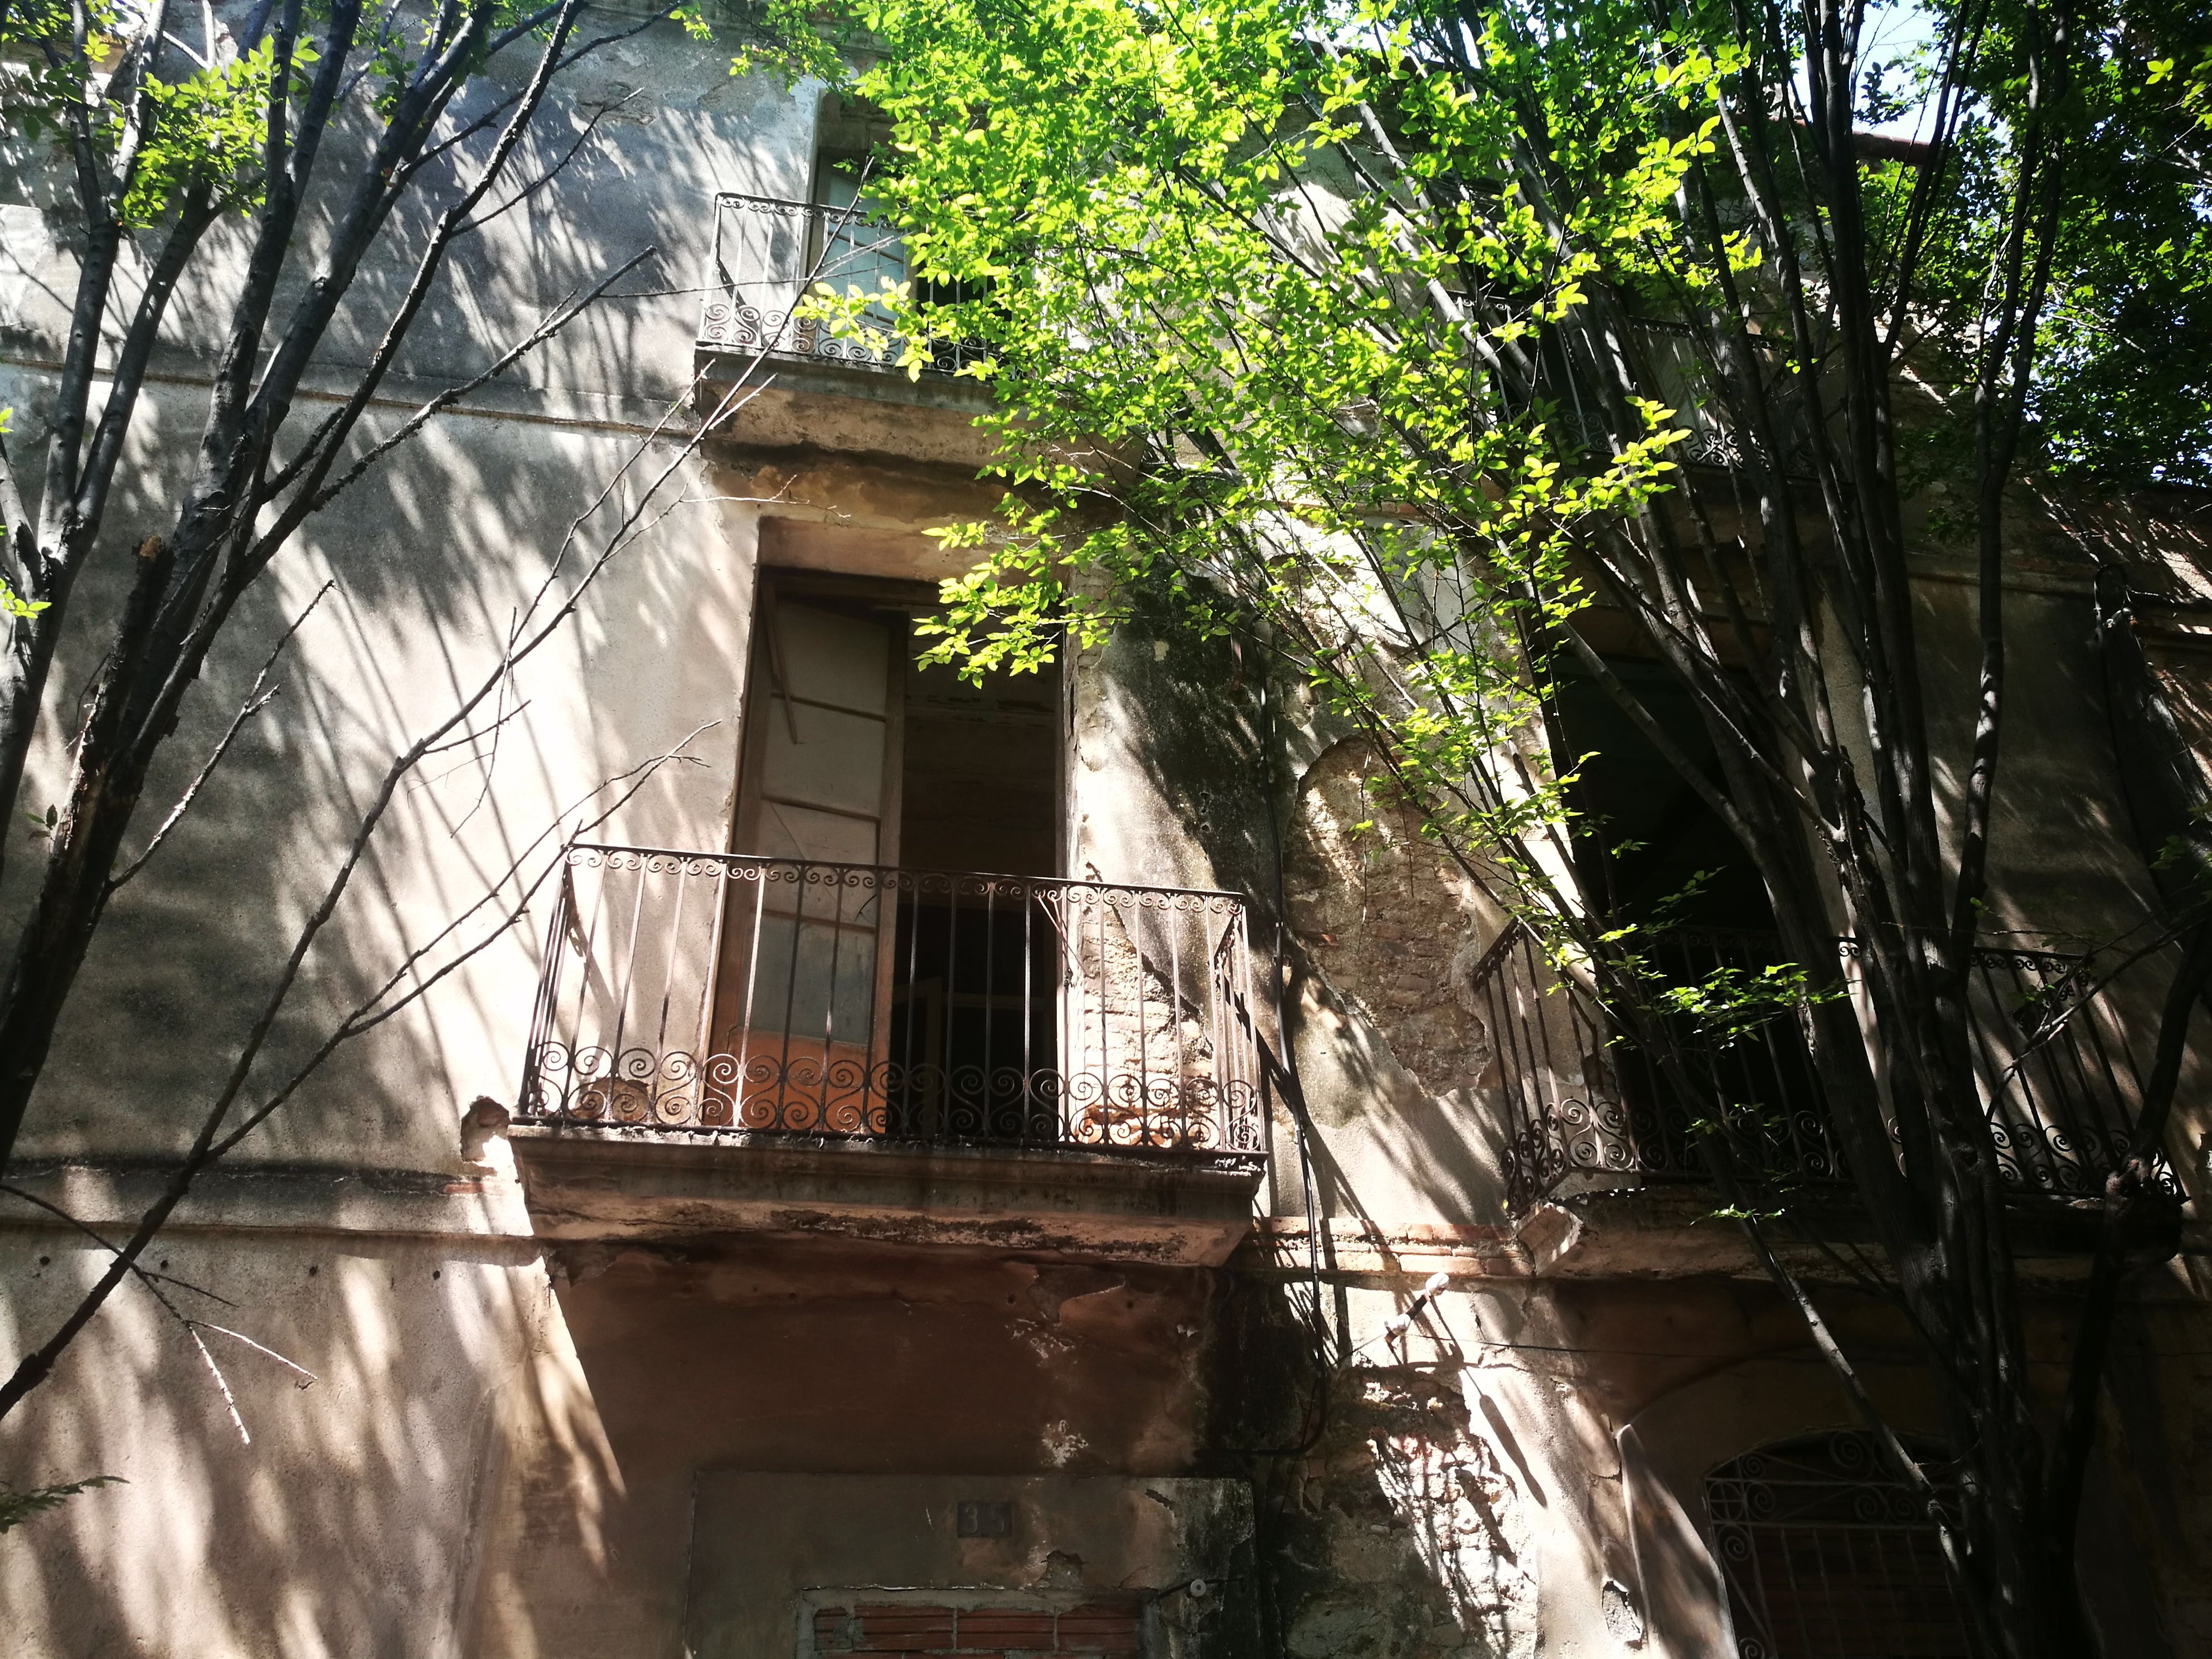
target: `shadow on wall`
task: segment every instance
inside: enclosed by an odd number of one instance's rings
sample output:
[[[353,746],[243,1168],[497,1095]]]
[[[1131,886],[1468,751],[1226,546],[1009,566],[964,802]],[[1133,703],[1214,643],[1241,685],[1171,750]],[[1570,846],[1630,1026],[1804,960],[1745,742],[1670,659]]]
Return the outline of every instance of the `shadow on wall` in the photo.
[[[1197,640],[1142,609],[1079,678],[1078,743],[1080,767],[1134,769],[1144,787],[1091,791],[1105,805],[1085,817],[1080,844],[1109,878],[1227,887],[1249,896],[1256,959],[1266,959],[1279,939],[1285,968],[1281,1005],[1312,1111],[1330,1140],[1328,1206],[1336,1214],[1358,1203],[1340,1176],[1358,1180],[1383,1212],[1492,1223],[1500,1212],[1497,1117],[1478,1092],[1491,1060],[1488,1036],[1474,1010],[1469,969],[1499,923],[1455,869],[1419,838],[1417,821],[1376,791],[1365,744],[1310,730],[1311,711],[1285,708],[1281,687],[1262,687],[1261,659],[1226,640]],[[1270,1010],[1255,1011],[1272,1042],[1283,1048]],[[1289,1144],[1285,1118],[1276,1144]]]
[[[554,177],[457,242],[363,439],[392,430],[414,400],[479,369],[558,303],[647,248],[659,252],[605,301],[471,401],[528,418],[447,416],[366,477],[295,542],[242,604],[149,787],[131,844],[141,846],[206,756],[279,633],[329,574],[340,584],[294,643],[278,675],[284,694],[255,720],[164,854],[112,907],[31,1121],[27,1154],[154,1151],[179,1139],[146,1104],[202,1099],[331,870],[386,760],[483,672],[576,514],[612,479],[635,436],[614,422],[651,420],[686,393],[716,188],[802,194],[811,159],[812,105],[766,77],[731,77],[726,55],[667,25],[606,47],[564,74],[512,163],[517,182]],[[727,773],[745,609],[703,504],[632,550],[580,631],[520,677],[497,745],[500,789],[483,789],[490,739],[437,755],[407,787],[347,907],[344,936],[326,939],[268,1069],[389,972],[394,941],[435,927],[598,780],[665,750],[701,719],[724,719],[723,743],[700,745]],[[507,943],[447,994],[448,1018],[404,1020],[331,1070],[327,1108],[296,1109],[245,1150],[265,1158],[442,1168],[452,1164],[451,1119],[474,1092],[512,1096],[535,940]],[[204,368],[246,249],[235,218],[217,226],[171,307],[159,367],[178,377],[148,387],[99,555],[78,586],[52,684],[66,709],[99,662],[137,541],[170,525],[205,410]],[[8,280],[9,329],[24,362],[52,357],[66,326],[73,256],[24,228],[62,225],[52,179],[20,142],[0,142],[0,171],[23,201],[9,210],[10,252],[45,251]],[[459,182],[460,153],[426,169],[353,283],[318,365],[344,383],[380,339],[434,216]],[[333,131],[288,283],[307,280],[359,125]],[[15,408],[19,456],[40,454],[42,377],[23,368],[0,374],[0,404]],[[714,810],[729,781],[695,768],[678,789],[701,803],[673,815],[720,847]],[[66,788],[66,757],[52,741],[35,758],[24,805],[40,813]],[[529,70],[528,50],[463,94],[456,119],[489,111]],[[37,872],[17,825],[0,917],[20,918]],[[592,523],[619,518],[633,477]],[[295,429],[324,411],[303,398]]]
[[[254,720],[155,861],[111,906],[71,1000],[27,1125],[24,1156],[158,1156],[186,1140],[394,754],[452,711],[486,675],[576,514],[621,470],[637,438],[463,416],[435,422],[404,467],[368,474],[343,512],[318,523],[250,594],[150,781],[132,844],[141,846],[228,723],[276,637],[329,574],[337,584],[293,642],[276,675],[283,694]],[[409,946],[431,938],[542,837],[532,870],[541,869],[599,783],[667,750],[702,720],[722,721],[688,750],[712,763],[670,766],[611,828],[719,839],[719,813],[729,787],[746,577],[714,507],[684,506],[614,565],[577,617],[455,743],[406,780],[331,929],[322,937],[257,1079],[280,1079],[339,1015],[382,984]],[[348,1048],[238,1155],[294,1163],[453,1170],[459,1110],[477,1092],[512,1098],[540,947],[540,908],[416,1012]],[[55,683],[80,684],[106,642],[95,629],[123,574],[112,557],[88,571]],[[564,579],[620,520],[639,467],[568,552]],[[39,756],[28,792],[33,801],[60,793],[63,757],[48,748]],[[6,912],[22,914],[36,860],[11,860]],[[139,482],[117,511],[125,530],[161,498]],[[190,400],[162,389],[161,417],[184,419]]]
[[[1309,1327],[1279,1284],[1247,1273],[1232,1281],[1212,1358],[1216,1455],[1250,1472],[1257,1498],[1258,1595],[1267,1651],[1298,1659],[1437,1659],[1457,1653],[1519,1659],[1537,1650],[1536,1530],[1553,1499],[1497,1409],[1463,1364],[1400,1364],[1381,1352],[1367,1365],[1316,1368]]]
[[[1348,737],[1323,747],[1302,773],[1292,798],[1285,862],[1297,1035],[1315,1116],[1329,1133],[1333,1210],[1365,1213],[1340,1178],[1350,1172],[1384,1213],[1407,1212],[1457,1223],[1496,1221],[1504,1195],[1497,1170],[1503,1123],[1487,1090],[1495,1082],[1496,1042],[1477,1009],[1473,969],[1504,921],[1467,875],[1421,835],[1421,816],[1400,801],[1367,741]]]
[[[21,1486],[112,1472],[131,1484],[91,1493],[0,1543],[8,1655],[423,1654],[424,1632],[452,1632],[451,1653],[485,1652],[461,1626],[477,1601],[486,1506],[520,1483],[545,1498],[526,1519],[532,1548],[564,1565],[557,1595],[501,1604],[516,1652],[553,1654],[600,1571],[596,1527],[617,1480],[532,1244],[497,1236],[509,1218],[394,1215],[356,1234],[331,1233],[349,1197],[459,1209],[460,1111],[478,1092],[511,1101],[537,973],[543,906],[428,1004],[351,1047],[234,1155],[233,1231],[170,1234],[154,1259],[234,1304],[186,1304],[301,1362],[321,1381],[298,1393],[274,1364],[211,1334],[254,1440],[243,1445],[191,1342],[131,1286],[118,1293],[50,1382],[6,1424],[0,1474]],[[249,593],[147,789],[134,852],[208,755],[274,641],[328,575],[337,580],[279,666],[283,696],[256,719],[158,859],[115,900],[84,969],[26,1128],[24,1159],[91,1158],[156,1166],[187,1140],[391,757],[484,675],[568,530],[638,441],[625,431],[456,416],[433,423],[404,466],[372,472]],[[495,746],[492,710],[404,787],[255,1079],[264,1087],[543,834],[565,827],[595,784],[669,749],[702,720],[723,720],[720,764],[672,769],[605,833],[715,844],[730,783],[748,549],[693,504],[630,549],[565,635],[514,678]],[[46,1339],[97,1270],[78,1240],[11,1227],[0,1347],[13,1355]],[[53,684],[72,697],[107,644],[96,624],[126,574],[113,552],[87,573]],[[113,508],[115,550],[158,525],[170,454],[143,454]],[[190,388],[150,391],[149,428],[198,430]],[[59,794],[65,757],[51,744],[36,757],[28,792],[38,805]],[[17,856],[0,908],[19,918],[37,866]],[[620,485],[592,526],[605,535],[635,484]]]
[[[800,1475],[1036,1477],[1176,1476],[1188,1474],[1199,1426],[1198,1340],[1205,1324],[1210,1276],[1200,1270],[1019,1261],[988,1251],[756,1236],[674,1247],[567,1246],[556,1254],[559,1306],[620,1475],[622,1510],[605,1522],[611,1565],[591,1607],[574,1612],[568,1652],[673,1652],[683,1626],[697,1484],[708,1470]],[[575,1596],[567,1562],[537,1547],[538,1528],[573,1500],[558,1485],[517,1496],[518,1513],[501,1534],[513,1578],[492,1605],[528,1612]]]
[[[784,88],[773,76],[732,76],[728,50],[697,43],[672,24],[604,46],[556,78],[534,126],[521,138],[490,212],[450,248],[444,278],[416,319],[386,389],[396,397],[477,373],[553,309],[585,291],[633,255],[652,248],[659,254],[561,338],[538,348],[505,380],[609,407],[684,396],[699,315],[697,283],[710,268],[715,191],[733,189],[790,198],[805,195],[813,158],[813,97]],[[428,165],[399,201],[327,335],[321,361],[340,370],[368,361],[409,283],[429,228],[498,131],[496,112],[532,74],[536,53],[527,41],[502,56],[454,101],[451,125],[486,122],[476,147]],[[71,240],[70,179],[45,150],[0,133],[0,195],[9,201],[9,258],[0,256],[0,329],[45,355],[66,334],[75,280]],[[250,246],[250,227],[234,216],[216,223],[179,284],[156,364],[190,374],[216,351]],[[273,314],[286,317],[314,269],[370,131],[357,114],[330,132]],[[125,241],[124,292],[143,279],[137,249]],[[233,2],[215,9],[234,29],[247,9]]]
[[[439,1659],[566,1652],[563,1624],[587,1602],[606,1565],[599,1520],[617,1498],[616,1476],[538,1267],[525,1243],[325,1238],[282,1247],[198,1232],[166,1240],[158,1257],[176,1277],[222,1285],[247,1311],[225,1315],[316,1373],[305,1390],[274,1363],[210,1334],[252,1442],[244,1444],[203,1361],[180,1331],[143,1296],[121,1295],[65,1358],[56,1376],[0,1437],[0,1464],[18,1484],[112,1473],[129,1483],[86,1494],[0,1539],[0,1654],[9,1659],[98,1659],[125,1651],[205,1659],[252,1653]],[[44,1328],[98,1269],[98,1255],[76,1239],[11,1233],[4,1267],[20,1329]],[[527,1603],[499,1594],[483,1560],[503,1486],[515,1483],[560,1495],[532,1516],[532,1548],[565,1565],[562,1591]],[[479,1597],[496,1607],[496,1630],[471,1630]]]

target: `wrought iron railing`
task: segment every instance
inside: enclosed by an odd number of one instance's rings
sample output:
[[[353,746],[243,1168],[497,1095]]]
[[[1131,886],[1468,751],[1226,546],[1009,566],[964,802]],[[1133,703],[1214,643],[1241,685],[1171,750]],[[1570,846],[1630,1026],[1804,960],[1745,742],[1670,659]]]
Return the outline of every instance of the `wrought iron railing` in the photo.
[[[1530,933],[1516,925],[1503,934],[1474,969],[1475,1004],[1491,1034],[1508,1129],[1504,1169],[1509,1202],[1516,1210],[1559,1191],[1703,1179],[1708,1171],[1698,1146],[1699,1115],[1716,1109],[1712,1101],[1692,1106],[1580,986],[1556,974]],[[2096,1000],[2070,1007],[2081,989],[2079,959],[2046,951],[1990,946],[1976,950],[1968,988],[1980,1091],[2006,1188],[2022,1195],[2095,1196],[2125,1152],[2142,1083],[2130,1044]],[[1731,1114],[1731,1145],[1762,1174],[1802,1183],[1842,1181],[1848,1174],[1814,1072],[1794,1024],[1781,1018],[1722,1042],[1692,1036],[1684,1046],[1701,1085]],[[1671,984],[1705,983],[1717,969],[1747,974],[1778,961],[1778,941],[1758,933],[1683,930],[1663,935],[1650,950],[1653,967]],[[1838,940],[1849,980],[1856,944]],[[2178,1195],[2179,1183],[2161,1162],[2159,1183]],[[2044,1030],[2045,1016],[2063,1012],[2055,1030]]]
[[[1724,374],[1717,397],[1713,372],[1691,330],[1680,322],[1640,317],[1630,322],[1633,348],[1641,355],[1641,392],[1673,410],[1669,423],[1686,434],[1680,441],[1683,458],[1692,464],[1733,470],[1747,465],[1747,437],[1736,429],[1738,389]],[[1538,392],[1552,404],[1551,426],[1571,449],[1601,456],[1607,453],[1615,430],[1598,388],[1611,379],[1590,361],[1585,337],[1539,336],[1535,346]],[[1804,477],[1806,459],[1784,385],[1785,364],[1777,343],[1753,337],[1753,370],[1764,379],[1778,425],[1774,434],[1784,472]]]
[[[549,931],[519,1101],[521,1121],[702,1133],[743,1132],[866,1140],[1012,1145],[1139,1153],[1259,1156],[1265,1146],[1256,1046],[1235,1012],[1253,999],[1244,902],[1221,892],[581,844],[568,848]]]
[[[842,295],[856,287],[864,295],[908,280],[908,256],[895,228],[857,205],[841,206],[722,191],[714,199],[714,271],[703,307],[697,343],[705,350],[888,369],[902,368],[908,339],[890,330],[889,315],[872,307],[868,317],[881,343],[836,333],[824,323],[793,313],[808,294],[822,285]],[[925,374],[951,377],[983,357],[982,349],[960,340],[925,341],[921,367]]]

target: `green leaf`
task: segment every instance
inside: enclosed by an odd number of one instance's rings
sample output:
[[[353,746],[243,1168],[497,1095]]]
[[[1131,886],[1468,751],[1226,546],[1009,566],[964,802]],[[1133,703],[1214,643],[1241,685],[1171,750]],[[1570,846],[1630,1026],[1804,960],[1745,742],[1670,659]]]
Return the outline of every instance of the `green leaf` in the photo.
[[[69,1498],[100,1487],[128,1483],[120,1476],[97,1475],[76,1481],[21,1491],[0,1481],[0,1534],[4,1534],[33,1516],[58,1507]]]

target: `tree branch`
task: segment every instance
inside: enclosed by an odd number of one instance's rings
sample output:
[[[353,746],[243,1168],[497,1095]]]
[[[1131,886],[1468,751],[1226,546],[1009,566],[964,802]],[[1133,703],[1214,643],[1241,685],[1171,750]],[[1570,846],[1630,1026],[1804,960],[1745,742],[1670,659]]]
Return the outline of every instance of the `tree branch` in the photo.
[[[237,713],[202,767],[139,855],[106,883],[103,903],[144,867],[191,807],[247,721],[275,699],[280,688],[267,685],[268,678],[289,641],[325,595],[335,586],[335,578],[325,581],[297,617],[286,628],[255,678]]]

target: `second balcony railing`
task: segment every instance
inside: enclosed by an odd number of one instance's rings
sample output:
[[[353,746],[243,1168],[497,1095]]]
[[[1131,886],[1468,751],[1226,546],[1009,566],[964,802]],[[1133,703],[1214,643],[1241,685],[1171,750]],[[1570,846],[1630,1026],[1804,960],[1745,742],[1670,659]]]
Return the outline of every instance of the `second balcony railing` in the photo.
[[[880,369],[902,369],[908,340],[892,331],[888,313],[872,308],[866,319],[873,325],[874,341],[840,332],[801,313],[803,300],[819,286],[842,296],[854,288],[866,295],[908,281],[908,254],[894,227],[856,204],[842,206],[725,192],[716,197],[713,275],[702,309],[698,343],[702,350]],[[924,342],[918,367],[926,376],[952,377],[988,354],[960,340]],[[968,292],[957,288],[935,291],[944,300],[959,300]]]
[[[1257,1054],[1233,1011],[1252,999],[1252,970],[1243,901],[1230,893],[581,844],[568,848],[545,951],[520,1097],[521,1121],[706,1133],[739,1131],[850,1139],[1058,1147],[1134,1153],[1258,1156],[1264,1147]]]
[[[1475,1004],[1492,1036],[1506,1121],[1505,1186],[1513,1209],[1563,1193],[1705,1178],[1698,1120],[1712,1104],[1691,1105],[1581,987],[1561,980],[1526,928],[1509,927],[1474,969]],[[2125,1035],[2098,1005],[2074,1006],[2080,989],[2079,959],[2040,951],[1990,945],[1975,950],[1968,987],[1978,1085],[2004,1188],[2019,1197],[2093,1198],[2126,1152],[2142,1084]],[[1691,1039],[1684,1055],[1703,1088],[1730,1110],[1739,1152],[1765,1177],[1796,1185],[1844,1182],[1849,1176],[1816,1071],[1793,1025],[1783,1019],[1723,1044]],[[1705,983],[1714,974],[1746,975],[1780,960],[1778,940],[1759,933],[1681,929],[1654,938],[1653,964],[1674,985]],[[1838,939],[1847,984],[1856,981],[1856,942]],[[2155,1180],[2179,1197],[2173,1171],[2160,1160]]]

